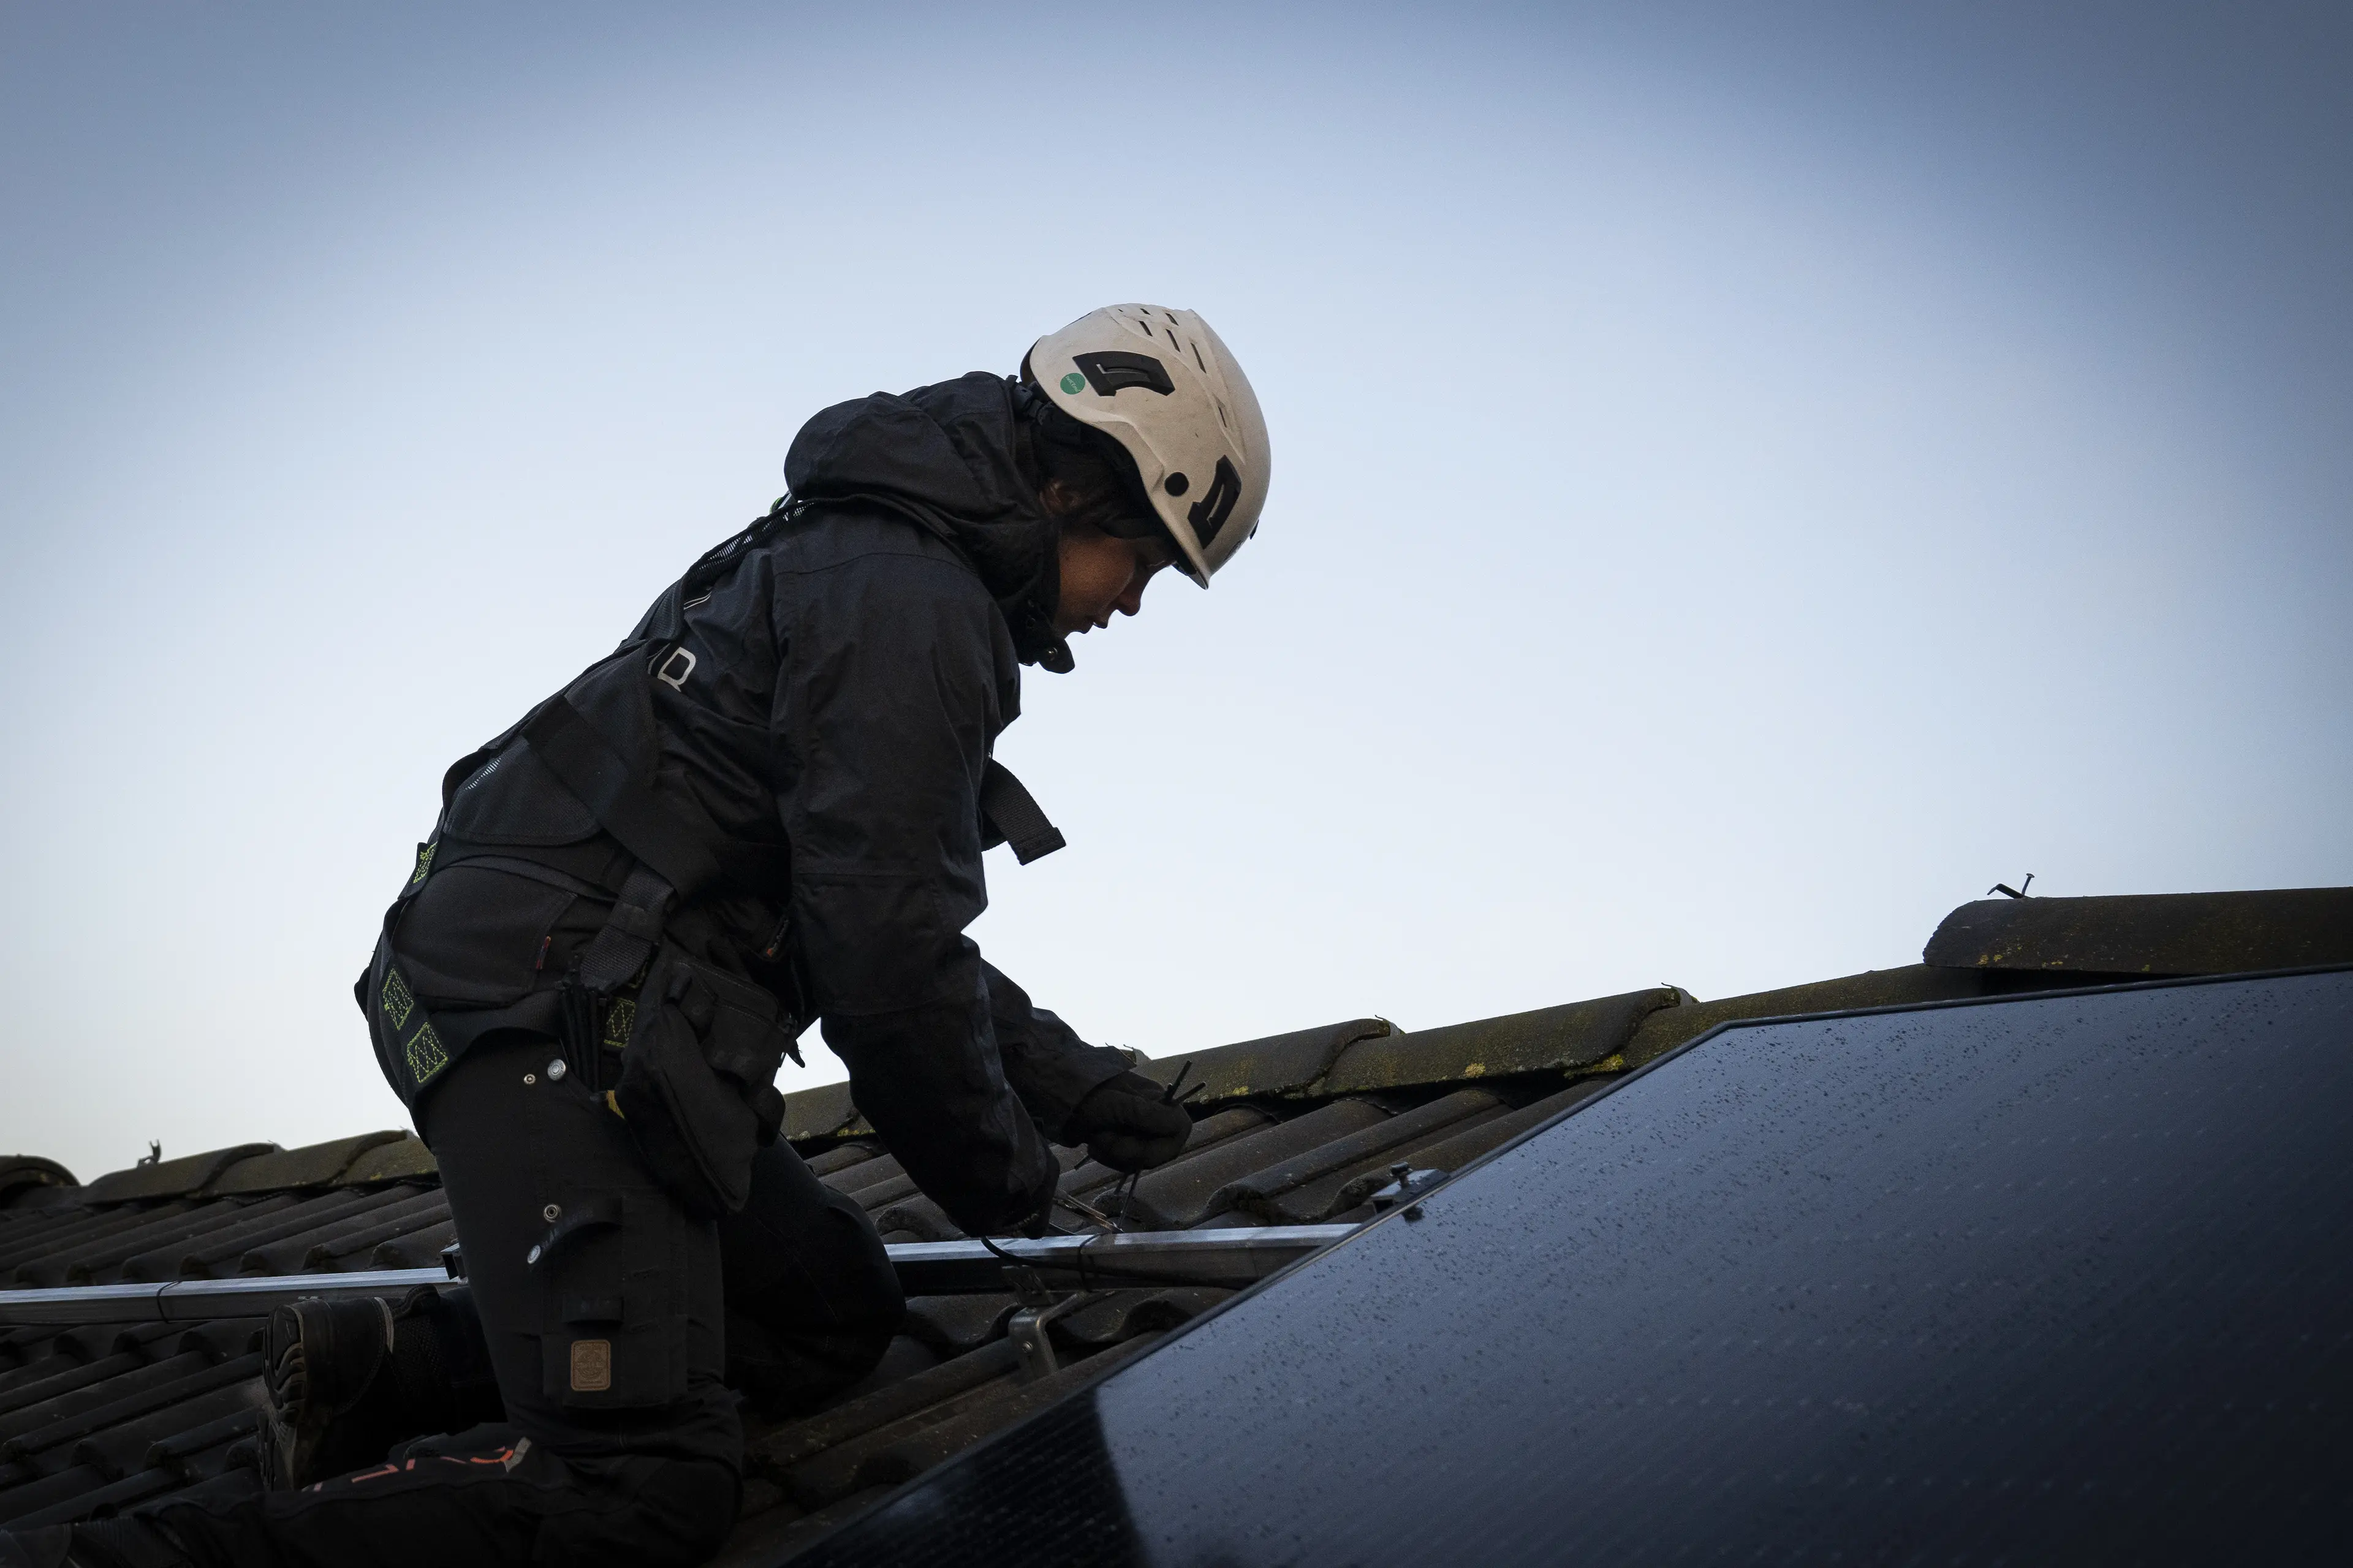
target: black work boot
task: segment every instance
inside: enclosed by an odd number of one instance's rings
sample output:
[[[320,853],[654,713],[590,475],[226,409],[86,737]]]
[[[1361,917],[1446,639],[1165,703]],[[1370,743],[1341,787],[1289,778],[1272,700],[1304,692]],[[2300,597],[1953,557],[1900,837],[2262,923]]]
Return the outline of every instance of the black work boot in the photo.
[[[425,1435],[452,1432],[504,1417],[482,1330],[468,1288],[419,1287],[394,1305],[375,1297],[331,1301],[311,1298],[272,1313],[267,1383],[270,1405],[259,1444],[263,1482],[273,1489],[293,1489],[383,1460],[392,1445]]]
[[[383,1381],[393,1384],[397,1400],[396,1441],[427,1434],[455,1434],[482,1423],[504,1421],[506,1413],[496,1384],[488,1342],[469,1286],[459,1285],[417,1288],[395,1308],[396,1352]]]
[[[339,1300],[308,1298],[272,1310],[265,1376],[269,1406],[259,1435],[263,1484],[273,1489],[290,1490],[380,1458],[392,1438],[377,1442],[371,1429],[379,1424],[360,1412],[394,1348],[396,1327],[391,1305],[378,1297]]]

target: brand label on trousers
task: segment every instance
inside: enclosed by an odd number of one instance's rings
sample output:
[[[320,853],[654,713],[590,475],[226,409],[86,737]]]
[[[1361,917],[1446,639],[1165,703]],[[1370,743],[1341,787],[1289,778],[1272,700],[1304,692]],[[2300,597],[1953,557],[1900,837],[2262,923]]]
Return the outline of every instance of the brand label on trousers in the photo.
[[[608,1391],[612,1384],[612,1349],[609,1340],[575,1340],[570,1348],[570,1386],[573,1391],[586,1393]]]

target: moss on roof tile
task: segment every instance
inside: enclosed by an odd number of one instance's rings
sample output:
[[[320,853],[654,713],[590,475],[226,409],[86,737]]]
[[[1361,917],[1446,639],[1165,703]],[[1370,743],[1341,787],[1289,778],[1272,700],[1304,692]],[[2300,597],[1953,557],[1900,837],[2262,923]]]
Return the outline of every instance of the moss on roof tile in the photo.
[[[0,1156],[0,1207],[6,1207],[18,1194],[38,1188],[70,1188],[79,1185],[70,1171],[57,1163],[39,1156],[16,1154]]]
[[[782,1136],[793,1142],[874,1135],[851,1100],[846,1081],[815,1086],[786,1094]]]
[[[1314,1089],[1318,1094],[1341,1094],[1457,1082],[1533,1072],[1589,1068],[1621,1051],[1645,1020],[1662,1009],[1676,1007],[1685,994],[1672,987],[1655,988],[1358,1042],[1349,1047]]]
[[[1924,964],[1878,971],[1710,1002],[1693,1002],[1649,1016],[1622,1053],[1627,1067],[1640,1067],[1721,1023],[1743,1019],[1914,1004],[1981,995],[1982,984],[1974,972],[1938,968]]]
[[[193,1195],[201,1192],[233,1165],[252,1156],[282,1152],[276,1143],[249,1143],[216,1150],[152,1164],[143,1163],[105,1174],[90,1183],[84,1193],[91,1203],[110,1203]]]
[[[405,1180],[438,1179],[438,1165],[432,1154],[414,1134],[403,1132],[390,1142],[381,1142],[361,1152],[342,1173],[338,1185],[359,1185]]]
[[[370,1150],[399,1142],[406,1134],[395,1129],[355,1135],[294,1149],[263,1153],[236,1163],[208,1184],[206,1191],[216,1196],[322,1187],[335,1184],[360,1156]]]
[[[1383,1017],[1363,1017],[1165,1058],[1139,1060],[1137,1070],[1161,1083],[1172,1083],[1183,1072],[1188,1095],[1197,1083],[1203,1091],[1192,1099],[1197,1105],[1248,1096],[1303,1097],[1321,1092],[1319,1086],[1343,1055],[1360,1042],[1390,1037],[1395,1027]]]
[[[2353,962],[2353,888],[2316,888],[2253,891],[2079,898],[1992,899],[1965,904],[1948,914],[1927,942],[1922,957],[1932,965],[1989,969],[2084,972],[2150,976],[2242,973]]]

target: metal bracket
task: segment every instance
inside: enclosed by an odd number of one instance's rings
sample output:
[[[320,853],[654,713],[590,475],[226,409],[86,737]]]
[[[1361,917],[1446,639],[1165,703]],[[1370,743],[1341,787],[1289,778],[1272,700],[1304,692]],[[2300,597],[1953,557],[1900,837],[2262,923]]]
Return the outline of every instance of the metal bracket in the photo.
[[[1108,1292],[1091,1291],[1073,1293],[1058,1301],[1031,1300],[1026,1293],[1022,1299],[1029,1303],[1016,1311],[1008,1321],[1007,1333],[1018,1359],[1018,1383],[1034,1383],[1059,1371],[1059,1363],[1048,1330],[1052,1321],[1080,1307],[1103,1299]],[[1034,1270],[1007,1271],[1027,1275],[1035,1281]]]
[[[1450,1173],[1433,1169],[1414,1169],[1405,1162],[1390,1166],[1392,1184],[1369,1194],[1369,1200],[1377,1212],[1385,1212],[1401,1204],[1409,1204],[1445,1178]],[[1419,1218],[1419,1214],[1408,1214],[1408,1218]]]

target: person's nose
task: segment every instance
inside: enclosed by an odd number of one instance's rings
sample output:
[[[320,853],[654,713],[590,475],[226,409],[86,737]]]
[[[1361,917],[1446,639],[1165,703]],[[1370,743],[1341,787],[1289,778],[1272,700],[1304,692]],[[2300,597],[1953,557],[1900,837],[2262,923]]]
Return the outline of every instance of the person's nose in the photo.
[[[1141,601],[1147,581],[1140,575],[1131,580],[1127,587],[1113,602],[1113,607],[1125,616],[1134,616],[1139,613]]]

